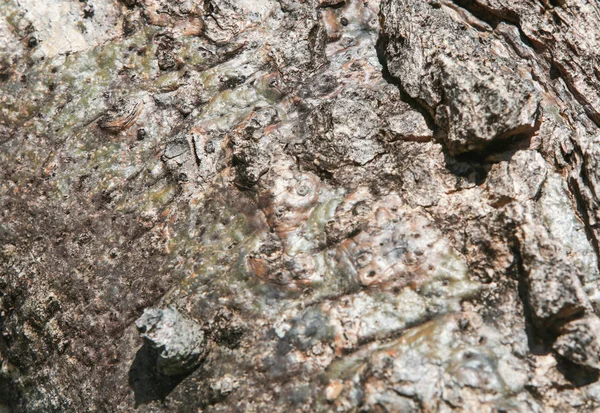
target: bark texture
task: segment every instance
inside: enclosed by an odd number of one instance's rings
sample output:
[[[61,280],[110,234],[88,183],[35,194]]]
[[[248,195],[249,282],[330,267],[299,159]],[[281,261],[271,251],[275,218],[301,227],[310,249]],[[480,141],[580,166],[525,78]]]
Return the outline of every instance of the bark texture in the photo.
[[[23,412],[594,412],[600,410],[600,2],[585,0],[3,0],[0,9],[0,411]]]

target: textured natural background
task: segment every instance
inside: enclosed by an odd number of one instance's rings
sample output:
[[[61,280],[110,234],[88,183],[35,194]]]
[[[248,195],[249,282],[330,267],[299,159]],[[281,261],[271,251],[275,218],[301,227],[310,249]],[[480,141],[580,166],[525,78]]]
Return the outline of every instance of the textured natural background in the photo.
[[[600,2],[591,0],[0,0],[0,412],[593,412],[600,411],[600,268]]]

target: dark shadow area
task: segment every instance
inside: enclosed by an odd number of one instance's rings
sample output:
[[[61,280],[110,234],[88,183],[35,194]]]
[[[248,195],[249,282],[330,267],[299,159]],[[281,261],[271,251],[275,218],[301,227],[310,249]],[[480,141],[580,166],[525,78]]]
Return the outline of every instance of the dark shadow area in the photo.
[[[4,406],[8,408],[8,412],[15,412],[19,411],[17,408],[19,400],[21,396],[21,391],[15,382],[7,377],[0,377],[0,401]]]
[[[453,157],[447,153],[444,147],[444,162],[448,171],[458,177],[466,179],[468,182],[473,183],[478,186],[483,184],[485,182],[488,173],[491,168],[491,164],[485,163],[483,162],[483,158],[476,161],[469,159],[465,159]]]
[[[517,25],[519,21],[519,16],[507,8],[503,8],[502,10],[495,10],[491,8],[487,8],[483,5],[479,4],[473,0],[452,0],[454,4],[461,8],[466,10],[478,19],[487,23],[494,29],[502,22],[508,22]]]
[[[176,376],[169,376],[161,374],[156,368],[156,363],[158,355],[158,351],[154,349],[149,345],[145,343],[138,351],[129,371],[129,385],[133,389],[135,397],[135,407],[158,400],[163,401],[175,388],[180,383],[192,372]]]
[[[531,140],[533,136],[539,128],[540,123],[538,119],[535,126],[530,131],[505,138],[500,138],[493,141],[482,150],[463,153],[455,156],[449,154],[447,148],[443,144],[444,161],[448,171],[459,177],[464,178],[477,185],[482,185],[486,181],[488,173],[494,164],[504,161],[510,161],[513,156],[518,152],[522,150],[528,150],[531,146]]]
[[[513,265],[513,269],[518,282],[518,293],[523,306],[525,327],[528,343],[528,347],[531,353],[535,355],[544,355],[552,352],[552,343],[556,340],[556,335],[551,333],[549,329],[541,329],[536,326],[533,320],[533,315],[528,303],[528,285],[526,279],[527,275],[523,266],[519,243],[516,237],[513,241],[515,245],[511,247],[515,261]],[[512,231],[516,231],[513,227]]]
[[[533,135],[537,132],[541,123],[538,120],[534,127],[524,132],[506,137],[498,137],[485,146],[485,148],[477,151],[466,152],[455,156],[458,162],[479,163],[486,161],[492,163],[509,160],[518,152],[522,150],[526,150],[530,148]]]
[[[578,365],[564,358],[557,356],[558,363],[557,368],[574,387],[582,387],[598,381],[600,374],[598,371]]]

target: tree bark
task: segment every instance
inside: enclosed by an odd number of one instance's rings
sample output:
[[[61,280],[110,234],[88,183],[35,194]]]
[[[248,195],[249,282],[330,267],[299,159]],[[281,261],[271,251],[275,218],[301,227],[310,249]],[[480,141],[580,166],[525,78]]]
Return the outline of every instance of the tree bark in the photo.
[[[600,3],[591,0],[94,0],[4,0],[0,8],[0,412],[235,412],[239,411],[532,412],[595,411],[600,408],[600,266]]]

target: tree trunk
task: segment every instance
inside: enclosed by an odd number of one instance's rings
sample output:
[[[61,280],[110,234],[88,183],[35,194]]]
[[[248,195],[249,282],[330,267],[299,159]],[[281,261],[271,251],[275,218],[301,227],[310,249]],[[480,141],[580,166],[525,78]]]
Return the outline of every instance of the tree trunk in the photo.
[[[600,269],[600,3],[592,0],[67,0],[3,0],[0,13],[0,412],[290,412],[294,411],[471,412],[589,412],[600,410]]]

